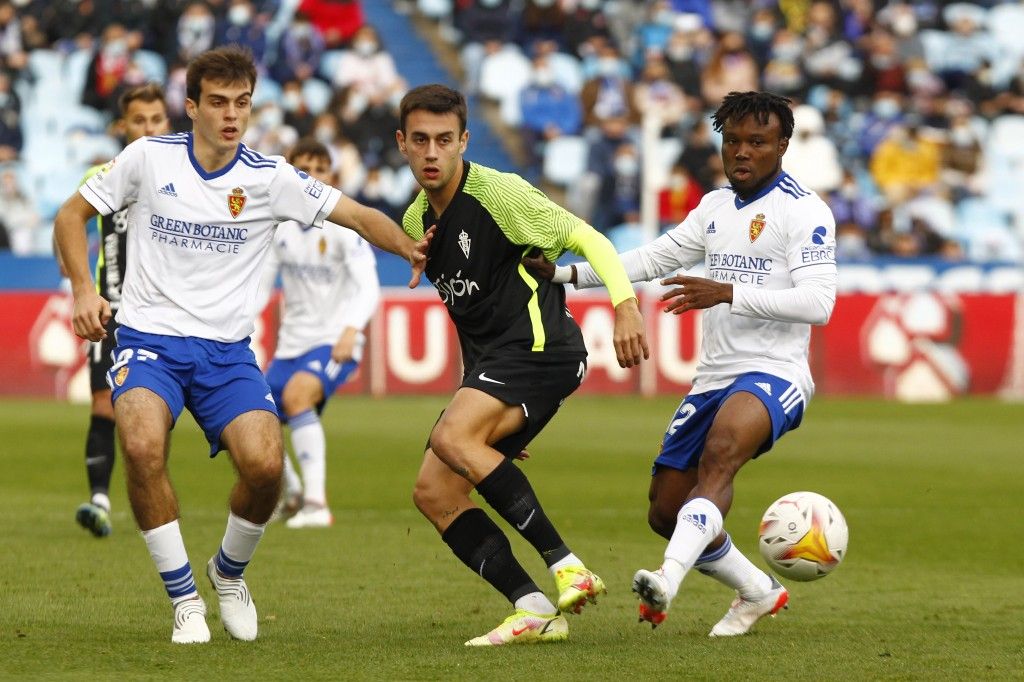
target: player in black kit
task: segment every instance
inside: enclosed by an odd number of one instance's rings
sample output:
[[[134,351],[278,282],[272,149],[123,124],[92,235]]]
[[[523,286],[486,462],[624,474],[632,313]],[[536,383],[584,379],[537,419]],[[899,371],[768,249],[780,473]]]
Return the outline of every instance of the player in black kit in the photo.
[[[114,417],[110,388],[106,382],[106,374],[113,362],[111,355],[116,344],[114,332],[117,326],[112,315],[107,325],[107,338],[89,344],[90,387],[92,394],[90,423],[86,442],[85,461],[91,493],[91,500],[79,506],[76,512],[76,521],[97,537],[105,537],[111,533],[109,488],[115,456]],[[112,313],[117,311],[126,265],[127,210],[104,216],[97,216],[96,220],[100,243],[95,276],[98,293],[110,302]],[[163,92],[159,85],[147,84],[127,90],[119,99],[120,117],[115,125],[128,144],[143,136],[161,135],[171,132]],[[83,183],[103,166],[97,165],[87,171]]]
[[[468,142],[465,100],[461,94],[440,84],[413,88],[401,101],[398,143],[422,189],[405,214],[403,228],[415,240],[434,230],[425,272],[446,305],[459,336],[464,366],[463,382],[433,428],[414,490],[414,501],[456,556],[504,595],[515,607],[514,613],[489,633],[465,642],[469,647],[565,640],[569,630],[561,611],[578,612],[604,590],[604,583],[567,547],[541,506],[527,478],[513,461],[554,415],[566,397],[580,385],[586,366],[586,351],[580,329],[566,309],[564,287],[533,277],[520,261],[536,250],[553,262],[567,249],[586,257],[605,281],[615,308],[614,344],[620,366],[632,367],[648,356],[642,319],[633,290],[611,243],[585,222],[559,207],[517,175],[499,172],[462,159]],[[539,552],[554,577],[558,594],[556,608],[513,556],[507,536],[469,497],[473,489]]]

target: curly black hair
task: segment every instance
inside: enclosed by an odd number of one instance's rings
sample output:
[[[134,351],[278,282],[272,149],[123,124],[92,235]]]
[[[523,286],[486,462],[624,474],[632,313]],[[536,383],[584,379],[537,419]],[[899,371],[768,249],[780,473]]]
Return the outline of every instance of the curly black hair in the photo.
[[[713,115],[713,126],[715,131],[721,132],[726,122],[730,120],[736,122],[749,115],[753,115],[757,121],[763,125],[768,123],[770,115],[774,113],[780,121],[780,138],[791,138],[794,127],[794,118],[791,108],[791,99],[771,93],[754,91],[742,92],[732,91],[724,98],[720,106]]]

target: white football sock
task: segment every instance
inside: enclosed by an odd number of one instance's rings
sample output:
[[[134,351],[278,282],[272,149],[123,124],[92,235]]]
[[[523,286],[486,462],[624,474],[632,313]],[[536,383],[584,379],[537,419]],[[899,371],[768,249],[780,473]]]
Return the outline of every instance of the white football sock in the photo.
[[[141,532],[150,554],[159,573],[172,604],[198,595],[194,579],[181,534],[178,519],[158,527]]]
[[[720,511],[710,500],[703,498],[695,498],[685,503],[678,513],[676,526],[665,551],[665,561],[661,567],[668,581],[673,598],[686,574],[693,566],[706,547],[722,531],[723,521]]]
[[[303,490],[302,480],[297,472],[290,456],[286,452],[284,455],[284,481],[285,489],[284,493],[285,497],[289,497],[302,494]]]
[[[558,572],[557,571],[568,566],[580,566],[584,564],[576,555],[570,552],[567,556],[553,564],[549,567],[549,571],[554,575]]]
[[[266,524],[256,524],[237,516],[232,512],[229,516],[225,534],[223,538],[220,550],[216,558],[216,566],[221,575],[231,578],[240,578],[250,560],[265,530]]]
[[[771,579],[767,574],[752,563],[732,542],[730,536],[726,533],[726,542],[718,549],[702,554],[694,565],[698,571],[736,590],[741,598],[751,601],[760,600],[771,588]]]
[[[557,613],[557,610],[548,598],[541,592],[534,592],[523,596],[515,601],[514,606],[517,609],[524,609],[533,613],[544,615],[549,615]]]
[[[289,419],[292,445],[300,466],[304,487],[304,498],[305,502],[321,506],[326,506],[325,478],[326,450],[325,437],[321,422],[315,410],[308,410]]]

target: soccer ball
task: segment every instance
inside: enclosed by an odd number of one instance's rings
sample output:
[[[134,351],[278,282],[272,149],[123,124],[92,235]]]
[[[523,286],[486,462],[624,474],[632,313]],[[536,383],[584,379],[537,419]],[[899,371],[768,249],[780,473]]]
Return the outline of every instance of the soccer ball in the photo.
[[[812,492],[794,492],[781,497],[770,505],[763,516],[759,529],[759,548],[762,555],[773,571],[782,576],[797,581],[813,581],[825,576],[835,569],[846,555],[848,541],[848,526],[841,512],[834,503],[822,495]]]

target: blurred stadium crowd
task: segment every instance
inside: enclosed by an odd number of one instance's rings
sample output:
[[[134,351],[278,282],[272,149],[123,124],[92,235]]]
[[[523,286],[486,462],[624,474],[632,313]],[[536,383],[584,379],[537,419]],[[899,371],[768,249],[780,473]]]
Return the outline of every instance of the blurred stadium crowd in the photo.
[[[1024,204],[1015,197],[1024,180],[1024,2],[980,2],[832,0],[393,0],[397,11],[430,21],[438,50],[458,56],[464,90],[493,104],[512,146],[521,149],[526,177],[564,190],[566,204],[622,245],[637,238],[643,172],[658,186],[658,220],[664,228],[681,221],[708,189],[726,184],[709,115],[729,90],[767,89],[793,98],[797,125],[783,167],[827,199],[837,217],[839,260],[856,261],[882,255],[1021,262],[1024,258]],[[122,89],[151,79],[164,84],[175,129],[184,130],[184,65],[196,52],[231,41],[251,48],[262,68],[246,143],[265,154],[283,153],[299,136],[312,135],[330,145],[345,192],[394,216],[401,215],[415,186],[394,145],[398,103],[407,87],[382,35],[366,22],[359,0],[0,0],[0,245],[25,254],[49,252],[52,216],[90,163],[111,158],[120,148],[107,129]],[[656,126],[654,146],[642,143],[642,126]]]

